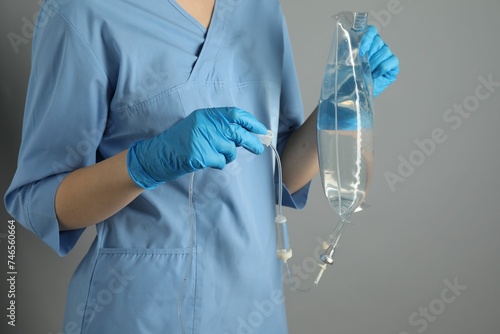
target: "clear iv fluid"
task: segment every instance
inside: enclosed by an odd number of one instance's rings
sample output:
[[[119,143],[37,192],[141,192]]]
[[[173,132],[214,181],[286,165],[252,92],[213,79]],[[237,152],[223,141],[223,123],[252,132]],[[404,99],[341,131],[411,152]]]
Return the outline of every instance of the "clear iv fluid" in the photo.
[[[342,65],[336,67],[332,66],[327,66],[320,102],[320,116],[318,124],[318,139],[321,176],[325,194],[332,207],[340,217],[349,217],[360,204],[364,201],[369,181],[373,158],[373,117],[370,104],[370,98],[366,95],[364,75],[367,75],[361,65],[352,66]],[[358,72],[358,78],[354,74]]]
[[[371,130],[362,131],[362,135],[358,137],[345,131],[325,130],[319,130],[319,140],[322,148],[321,152],[328,151],[323,154],[320,153],[321,172],[321,177],[325,194],[330,204],[339,216],[344,217],[349,217],[354,211],[365,199],[366,191],[369,180],[369,166],[373,158],[373,154],[369,151],[359,150],[359,141],[371,140],[370,135]]]

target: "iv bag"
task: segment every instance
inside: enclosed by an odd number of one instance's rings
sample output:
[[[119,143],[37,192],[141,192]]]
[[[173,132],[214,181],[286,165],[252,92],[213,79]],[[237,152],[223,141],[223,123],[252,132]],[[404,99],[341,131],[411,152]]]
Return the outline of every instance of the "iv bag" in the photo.
[[[342,218],[349,220],[350,215],[363,203],[372,172],[373,158],[373,111],[372,107],[373,93],[373,86],[370,68],[367,55],[359,56],[359,46],[366,27],[367,13],[343,12],[335,16],[335,26],[332,43],[324,76],[318,110],[317,126],[318,140],[318,151],[322,184],[326,196],[334,211]]]

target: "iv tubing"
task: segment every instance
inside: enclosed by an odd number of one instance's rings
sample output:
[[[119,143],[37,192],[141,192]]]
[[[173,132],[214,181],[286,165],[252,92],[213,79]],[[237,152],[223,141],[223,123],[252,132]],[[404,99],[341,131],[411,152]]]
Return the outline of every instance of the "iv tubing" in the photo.
[[[278,211],[276,215],[275,219],[277,238],[277,244],[276,255],[285,265],[292,256],[292,250],[291,250],[288,236],[287,221],[286,217],[283,215],[282,204],[282,190],[283,186],[282,177],[282,168],[280,160],[278,153],[276,149],[273,145],[269,145],[272,149],[276,159],[278,172]]]
[[[192,264],[192,260],[194,248],[194,234],[195,222],[196,218],[195,215],[193,199],[194,181],[194,173],[191,173],[190,181],[189,186],[189,217],[190,231],[189,250],[189,254],[188,258],[187,263],[183,277],[182,284],[179,292],[178,301],[178,318],[180,325],[182,334],[185,334],[184,325],[182,319],[182,304],[184,296],[184,292],[186,285],[187,278],[190,272]]]
[[[328,244],[332,245],[334,247],[332,248],[336,248],[342,234],[345,229],[345,228],[349,223],[349,219],[347,218],[341,217],[341,218],[335,229],[329,237],[329,240]]]
[[[282,177],[282,170],[281,163],[278,152],[277,152],[276,148],[272,145],[269,146],[273,149],[274,157],[275,155],[278,171],[278,216],[283,216],[282,211],[282,184],[283,186]]]
[[[296,283],[292,280],[292,276],[290,268],[288,263],[288,259],[292,257],[292,251],[289,242],[287,226],[286,222],[286,218],[283,214],[282,207],[282,191],[283,187],[282,176],[282,168],[280,159],[278,153],[276,149],[273,145],[267,145],[272,148],[276,161],[278,172],[278,212],[275,219],[277,235],[277,256],[283,263],[286,269],[286,274],[289,281],[293,289],[304,292],[308,291],[309,289],[304,290],[299,288]]]
[[[286,268],[289,281],[295,289],[299,290],[295,285],[291,277],[291,273],[287,261],[292,255],[292,251],[290,248],[286,222],[286,218],[283,214],[282,203],[282,190],[283,186],[282,175],[282,167],[278,152],[275,147],[271,144],[272,132],[269,130],[265,137],[260,138],[262,143],[266,146],[272,147],[271,148],[275,157],[278,173],[278,211],[275,220],[277,230],[277,239],[281,242],[277,242],[277,257],[282,260]],[[190,229],[189,254],[178,298],[178,319],[180,323],[181,333],[185,334],[184,324],[182,320],[182,305],[187,279],[191,270],[193,253],[194,251],[194,232],[196,219],[193,200],[194,180],[194,173],[192,173],[190,178],[189,189],[189,219]]]

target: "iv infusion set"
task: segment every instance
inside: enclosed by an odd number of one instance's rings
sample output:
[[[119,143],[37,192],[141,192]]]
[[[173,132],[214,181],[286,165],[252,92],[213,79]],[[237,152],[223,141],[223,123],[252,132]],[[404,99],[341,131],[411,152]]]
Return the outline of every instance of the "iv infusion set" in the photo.
[[[369,64],[368,55],[359,56],[359,46],[367,24],[367,13],[353,12],[344,12],[335,16],[336,24],[332,44],[324,77],[318,109],[317,129],[318,137],[318,153],[320,165],[320,173],[324,192],[331,206],[340,218],[338,224],[324,244],[325,253],[320,256],[320,271],[315,281],[317,285],[326,267],[334,262],[333,256],[342,234],[348,224],[353,213],[362,209],[373,168],[373,87],[371,71]]]
[[[323,244],[324,253],[317,259],[319,272],[313,285],[318,285],[324,271],[335,262],[333,258],[341,236],[350,221],[351,214],[364,208],[364,202],[373,164],[373,113],[372,109],[373,87],[371,72],[367,56],[359,56],[359,46],[367,24],[367,12],[343,12],[334,16],[335,22],[334,34],[322,85],[318,108],[317,123],[317,140],[321,179],[324,192],[331,206],[339,217],[339,223]],[[275,218],[277,247],[276,254],[286,268],[289,281],[296,290],[305,291],[309,290],[299,289],[292,280],[288,262],[292,255],[288,234],[287,221],[282,209],[282,170],[278,152],[272,144],[273,132],[269,131],[263,135],[256,135],[263,145],[272,149],[276,162],[278,178],[278,207]],[[188,264],[191,262],[194,244],[194,223],[192,201],[193,179],[192,173],[189,190],[191,238]],[[178,317],[181,324],[181,332],[184,333],[181,309],[186,281],[191,267],[187,265],[178,298]]]
[[[362,210],[373,166],[373,86],[368,56],[359,56],[359,45],[366,29],[368,14],[363,12],[343,12],[334,16],[335,22],[333,38],[322,85],[318,108],[317,123],[317,133],[318,155],[322,185],[326,197],[339,218],[338,224],[323,245],[324,253],[317,259],[319,272],[313,285],[317,285],[328,266],[334,264],[334,255],[340,239],[353,213]],[[292,256],[287,227],[287,220],[282,211],[282,173],[281,164],[277,150],[272,144],[273,138],[272,130],[257,136],[263,145],[271,148],[276,159],[278,179],[278,207],[275,219],[277,242],[276,256],[283,262],[290,282],[294,288],[301,291],[292,280],[288,262]],[[181,308],[186,280],[191,267],[187,265],[178,299],[178,317],[181,324],[181,330],[184,334]],[[193,174],[190,183],[190,218],[191,234],[189,263],[192,257],[194,228],[192,202]]]
[[[340,239],[353,213],[362,210],[373,166],[373,86],[371,72],[367,55],[359,56],[359,45],[366,29],[368,14],[364,12],[343,12],[334,16],[335,22],[333,38],[322,85],[318,108],[317,123],[317,133],[318,155],[321,179],[324,192],[332,208],[339,217],[339,222],[322,246],[324,253],[317,259],[319,272],[314,282],[317,286],[327,266],[334,264],[334,255]],[[299,289],[292,280],[288,262],[292,255],[288,234],[287,221],[282,209],[282,170],[278,152],[272,144],[273,138],[272,130],[263,135],[256,135],[263,145],[272,149],[276,162],[278,178],[278,207],[275,218],[277,244],[276,255],[283,263],[292,287],[301,291],[309,290]],[[189,193],[191,234],[190,241],[189,264],[191,261],[194,244],[194,223],[192,201],[193,177],[192,173]],[[181,332],[185,334],[181,309],[186,281],[191,267],[187,265],[178,298],[178,316],[181,326]]]
[[[334,16],[335,22],[334,34],[322,85],[318,108],[317,123],[317,140],[321,179],[324,192],[332,208],[339,217],[339,222],[322,246],[324,251],[318,260],[319,272],[313,284],[317,285],[328,266],[334,264],[334,255],[342,234],[349,223],[352,214],[363,209],[366,194],[373,166],[373,86],[368,56],[359,56],[359,45],[366,29],[368,14],[363,12],[343,12]],[[292,256],[287,230],[286,219],[282,212],[281,197],[282,185],[280,161],[276,150],[272,145],[272,132],[258,137],[264,145],[272,148],[276,157],[279,181],[278,192],[278,209],[275,220],[277,235],[277,255],[287,269],[288,277],[293,286],[287,260]]]

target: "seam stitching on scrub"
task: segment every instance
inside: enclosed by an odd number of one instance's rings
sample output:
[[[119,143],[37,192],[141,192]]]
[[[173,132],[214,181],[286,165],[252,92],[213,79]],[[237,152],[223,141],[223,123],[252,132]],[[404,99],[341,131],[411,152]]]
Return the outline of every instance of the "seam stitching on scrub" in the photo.
[[[201,72],[201,68],[208,68],[212,69],[214,63],[215,57],[206,59],[208,58],[207,54],[210,55],[210,50],[212,45],[219,46],[214,55],[215,56],[218,54],[218,50],[222,44],[218,42],[221,41],[224,36],[224,29],[216,30],[218,26],[219,16],[224,14],[224,7],[220,8],[220,2],[216,0],[214,6],[208,28],[205,31],[205,37],[202,46],[195,63],[191,70],[186,82],[195,81]],[[225,20],[222,21],[223,25],[222,27],[223,29]],[[214,43],[211,41],[215,39]],[[212,36],[215,34],[215,37]],[[201,66],[206,65],[203,67]]]
[[[146,249],[148,248],[140,249],[136,249],[114,248],[102,248],[98,250],[99,255],[136,255],[140,256],[157,255],[163,255],[167,256],[172,255],[184,255],[189,253],[189,249],[183,248],[167,249],[169,248],[163,249]]]
[[[194,269],[194,281],[193,302],[193,312],[192,329],[192,333],[195,333],[196,306],[197,304],[197,290],[198,268],[198,264],[197,231],[198,231],[197,226],[197,214],[195,198],[194,185],[194,179],[193,182],[193,191],[192,195],[193,213],[192,213],[194,221],[192,222],[194,231],[192,231],[193,235],[193,241],[194,247],[192,252],[195,252],[194,257],[195,262]],[[189,265],[193,265],[190,262]]]
[[[69,19],[60,12],[57,8],[52,5],[48,3],[47,2],[47,7],[49,7],[59,14],[71,29],[79,38],[83,43],[86,48],[90,53],[106,77],[108,82],[113,88],[114,91],[115,89],[111,83],[108,74],[105,69],[105,68],[99,60],[99,59],[93,51],[89,44],[83,37],[73,24],[69,21]]]
[[[33,224],[31,218],[31,211],[30,209],[32,184],[30,187],[30,194],[27,198],[27,199],[26,203],[22,203],[23,207],[25,207],[27,219],[32,229],[35,234],[36,235],[40,237],[40,236],[37,230]]]
[[[215,37],[219,37],[218,38],[213,44],[217,46],[217,49],[211,61],[212,66],[215,62],[219,54],[226,36],[226,33],[227,19],[223,19],[225,20],[222,20],[222,25],[220,29],[220,33]],[[223,11],[221,12],[223,13],[217,13],[217,17],[216,18],[215,11],[218,1],[216,0],[215,2],[214,13],[212,16],[212,20],[215,21],[215,20],[219,20],[219,15],[223,15],[225,14],[224,9],[219,9],[219,12]]]
[[[184,117],[187,117],[188,115],[186,111],[186,108],[184,104],[183,100],[179,91],[177,91],[176,94],[177,98],[182,109],[182,110]]]
[[[176,94],[186,89],[193,85],[198,86],[212,86],[225,87],[233,85],[237,86],[238,88],[242,88],[248,86],[252,86],[265,84],[269,84],[276,85],[278,89],[280,86],[280,84],[276,82],[268,81],[254,81],[232,82],[226,83],[226,81],[191,81],[174,86],[161,92],[145,100],[131,106],[124,107],[124,108],[113,111],[114,114],[120,114],[124,113],[137,111],[138,108],[144,107],[157,101],[167,95]]]

